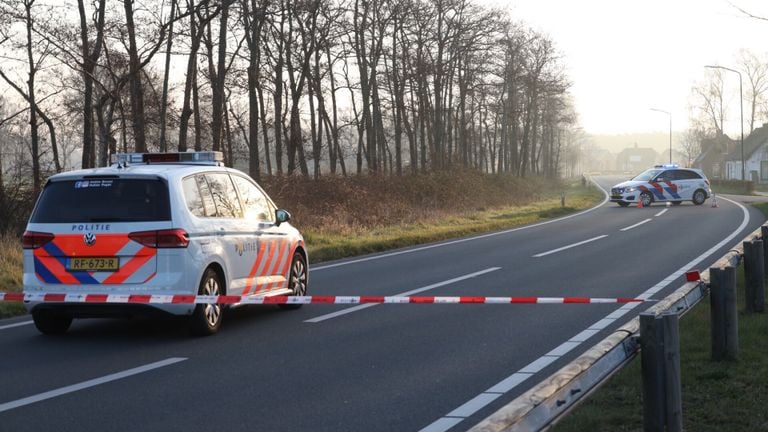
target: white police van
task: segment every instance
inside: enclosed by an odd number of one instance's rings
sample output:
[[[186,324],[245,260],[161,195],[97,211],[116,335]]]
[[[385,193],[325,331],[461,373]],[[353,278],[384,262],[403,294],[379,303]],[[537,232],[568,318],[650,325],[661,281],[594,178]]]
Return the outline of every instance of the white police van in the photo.
[[[308,258],[305,243],[299,232],[289,224],[290,214],[276,206],[256,182],[242,172],[224,166],[221,152],[197,152],[193,153],[138,153],[114,155],[112,166],[58,174],[49,178],[36,204],[23,237],[23,291],[30,293],[157,295],[226,295],[249,296],[306,295],[308,279]],[[220,328],[222,317],[222,304],[152,304],[68,303],[62,302],[25,302],[39,331],[46,334],[65,333],[74,318],[114,316],[160,313],[189,316],[190,330],[197,335],[213,334]],[[299,304],[280,304],[285,309],[297,308]]]
[[[630,180],[617,184],[611,188],[610,200],[623,207],[641,201],[643,206],[648,206],[655,202],[670,202],[677,205],[685,201],[691,201],[696,205],[702,205],[712,194],[709,181],[701,170],[689,168],[681,168],[676,164],[669,164],[665,165],[657,165],[647,170]]]

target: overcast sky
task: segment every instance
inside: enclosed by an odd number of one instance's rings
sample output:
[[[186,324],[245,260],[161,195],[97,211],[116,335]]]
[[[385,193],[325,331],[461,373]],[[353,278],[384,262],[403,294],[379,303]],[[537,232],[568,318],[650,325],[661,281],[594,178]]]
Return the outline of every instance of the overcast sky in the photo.
[[[582,126],[589,133],[621,133],[667,131],[669,118],[666,114],[650,111],[651,106],[672,113],[672,127],[676,132],[688,128],[690,91],[694,83],[704,81],[705,64],[718,64],[736,69],[736,56],[740,48],[747,48],[759,55],[765,55],[768,50],[768,22],[747,18],[725,0],[637,0],[479,0],[485,4],[496,4],[508,9],[514,18],[541,32],[549,34],[564,57],[569,76],[574,83],[572,90]],[[735,138],[739,132],[738,74],[728,72],[726,92],[731,95],[729,117],[734,121],[725,125],[725,132]],[[756,15],[768,17],[768,0],[731,0],[734,4]]]

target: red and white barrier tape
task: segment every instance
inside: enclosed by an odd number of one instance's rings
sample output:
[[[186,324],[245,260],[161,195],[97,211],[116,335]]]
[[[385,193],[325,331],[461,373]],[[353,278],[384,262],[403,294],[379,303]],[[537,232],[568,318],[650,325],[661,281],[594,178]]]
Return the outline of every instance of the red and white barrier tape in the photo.
[[[186,295],[155,295],[89,294],[66,294],[4,293],[0,292],[0,302],[18,302],[22,301],[39,302],[136,304],[328,304],[352,304],[375,303],[400,304],[412,303],[419,304],[585,304],[630,303],[643,302],[648,300],[633,298],[552,297],[494,297],[472,296],[218,296]]]
[[[366,303],[409,304],[590,304],[635,303],[654,301],[649,299],[629,298],[560,297],[495,297],[473,296],[226,296],[178,295],[112,294],[42,293],[10,293],[0,292],[0,302],[46,302],[132,304],[362,304]],[[687,282],[700,282],[701,278],[699,271],[690,271],[685,274]]]

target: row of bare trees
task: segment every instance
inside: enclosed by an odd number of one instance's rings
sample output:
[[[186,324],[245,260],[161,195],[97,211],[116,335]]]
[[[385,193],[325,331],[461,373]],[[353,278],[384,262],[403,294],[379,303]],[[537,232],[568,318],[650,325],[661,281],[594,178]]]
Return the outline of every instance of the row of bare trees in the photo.
[[[0,0],[0,88],[7,89],[0,100],[0,136],[20,135],[18,140],[0,139],[0,158],[9,156],[8,142],[23,142],[28,153],[35,192],[46,174],[75,166],[90,167],[107,165],[109,154],[119,151],[215,150],[224,152],[228,164],[246,167],[252,176],[370,173],[398,175],[462,167],[496,173],[559,176],[577,122],[568,93],[569,83],[553,41],[501,12],[476,5],[468,0],[169,0],[78,0],[67,5],[43,0]],[[75,144],[57,142],[57,133],[80,137]]]
[[[760,126],[759,120],[768,118],[768,57],[758,55],[748,50],[741,50],[737,55],[733,64],[729,68],[739,73],[740,77],[727,70],[716,68],[708,68],[704,80],[694,85],[691,91],[692,96],[691,105],[693,117],[692,122],[692,129],[702,136],[715,136],[723,134],[724,126],[729,119],[729,115],[734,102],[738,108],[739,100],[738,83],[740,78],[743,92],[744,122],[744,135],[748,135],[755,129]]]

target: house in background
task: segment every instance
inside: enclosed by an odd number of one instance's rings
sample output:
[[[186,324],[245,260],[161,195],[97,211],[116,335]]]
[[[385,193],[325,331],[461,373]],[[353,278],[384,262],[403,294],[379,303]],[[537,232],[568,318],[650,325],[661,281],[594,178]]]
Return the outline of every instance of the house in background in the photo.
[[[589,147],[584,150],[584,159],[583,163],[585,172],[607,172],[615,169],[615,155],[611,153],[607,150],[599,147]]]
[[[743,149],[743,154],[746,179],[759,183],[768,183],[768,122],[761,127],[754,130],[749,136],[744,138]],[[742,180],[742,149],[739,142],[735,142],[727,156],[725,162],[725,179]]]
[[[738,147],[738,142],[731,139],[726,135],[721,134],[712,138],[706,138],[701,141],[701,152],[697,158],[693,162],[692,167],[702,169],[706,176],[711,179],[726,179],[726,158],[730,152]],[[739,153],[739,162],[740,160],[740,151]]]
[[[639,148],[636,142],[633,147],[625,149],[618,154],[616,161],[617,170],[623,172],[628,172],[634,174],[640,173],[641,172],[656,164],[661,162],[659,154],[653,148]]]

